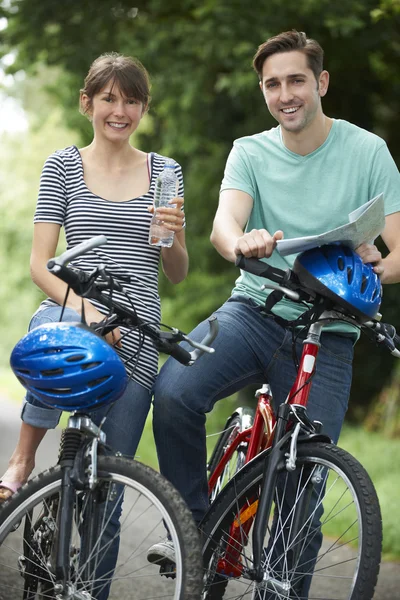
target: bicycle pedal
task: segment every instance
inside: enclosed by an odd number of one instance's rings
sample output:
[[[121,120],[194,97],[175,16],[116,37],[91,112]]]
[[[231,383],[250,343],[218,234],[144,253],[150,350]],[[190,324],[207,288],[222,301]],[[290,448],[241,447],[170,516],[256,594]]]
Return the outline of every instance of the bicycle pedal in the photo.
[[[176,564],[173,562],[169,561],[165,561],[161,566],[159,571],[161,575],[167,578],[176,578]]]

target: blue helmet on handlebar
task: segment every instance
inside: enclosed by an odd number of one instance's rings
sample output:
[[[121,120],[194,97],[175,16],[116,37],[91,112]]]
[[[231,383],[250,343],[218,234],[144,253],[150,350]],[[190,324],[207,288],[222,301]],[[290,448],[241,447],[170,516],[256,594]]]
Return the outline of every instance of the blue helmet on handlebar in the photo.
[[[371,264],[364,264],[360,256],[349,247],[341,244],[330,244],[308,250],[298,255],[294,262],[293,269],[299,279],[301,284],[310,290],[330,299],[336,307],[365,321],[376,316],[380,306],[382,297],[382,287],[378,275],[374,272]]]
[[[81,323],[65,323],[61,322],[42,325],[32,330],[17,343],[11,354],[10,363],[14,373],[25,388],[44,404],[66,411],[93,409],[113,401],[120,397],[126,388],[128,377],[122,361],[113,348],[101,337]]]

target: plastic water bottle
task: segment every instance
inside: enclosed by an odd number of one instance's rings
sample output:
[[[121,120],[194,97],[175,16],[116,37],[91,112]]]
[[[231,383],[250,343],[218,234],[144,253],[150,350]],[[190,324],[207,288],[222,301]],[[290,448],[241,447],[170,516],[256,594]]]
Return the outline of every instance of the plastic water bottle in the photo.
[[[169,201],[177,196],[178,184],[178,179],[175,170],[175,162],[171,159],[167,159],[163,170],[156,180],[154,199],[154,208],[156,212],[158,207],[166,206],[171,208],[177,206],[174,204],[169,204]],[[174,232],[166,228],[156,214],[154,214],[151,221],[149,235],[149,244],[164,247],[171,247],[174,239]]]

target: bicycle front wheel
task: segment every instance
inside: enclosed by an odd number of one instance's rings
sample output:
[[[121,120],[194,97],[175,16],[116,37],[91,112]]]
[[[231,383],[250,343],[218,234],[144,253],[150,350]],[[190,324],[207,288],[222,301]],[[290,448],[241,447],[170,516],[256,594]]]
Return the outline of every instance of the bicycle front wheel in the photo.
[[[190,513],[177,491],[158,473],[138,462],[115,457],[98,457],[98,482],[92,490],[74,490],[74,517],[67,569],[68,593],[65,597],[72,600],[118,600],[159,598],[185,600],[199,598],[201,593],[201,559],[199,535]],[[42,600],[58,597],[55,582],[55,548],[57,536],[58,512],[61,494],[61,470],[57,466],[41,474],[26,485],[0,510],[0,543],[1,589],[7,598],[29,600]],[[169,576],[161,575],[159,566],[147,562],[146,555],[148,548],[166,537],[167,529],[175,550],[176,570],[169,572]]]
[[[338,447],[324,443],[299,444],[295,472],[289,472],[283,467],[278,475],[273,504],[262,551],[263,582],[257,583],[250,577],[253,566],[252,531],[262,484],[264,465],[269,459],[268,450],[247,465],[232,479],[210,508],[201,526],[204,535],[203,556],[205,570],[203,600],[213,600],[241,598],[251,600],[268,600],[320,598],[327,600],[372,600],[379,570],[382,538],[381,515],[377,496],[369,476],[357,460]]]

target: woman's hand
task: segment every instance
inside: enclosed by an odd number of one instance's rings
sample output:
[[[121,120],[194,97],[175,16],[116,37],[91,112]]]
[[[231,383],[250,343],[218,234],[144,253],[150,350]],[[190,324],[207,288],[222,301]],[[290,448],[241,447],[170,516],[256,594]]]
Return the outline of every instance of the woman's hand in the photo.
[[[98,311],[94,306],[87,301],[85,301],[85,317],[86,321],[89,325],[93,323],[99,323],[105,318],[103,314]],[[122,346],[120,329],[117,327],[109,332],[104,336],[105,340],[112,346],[115,346],[121,348]]]
[[[171,207],[163,206],[157,208],[156,213],[157,217],[162,221],[164,226],[175,233],[179,233],[183,228],[185,217],[183,209],[184,199],[181,197],[176,197],[169,201],[169,204],[176,205],[175,207]],[[154,213],[154,205],[148,207],[149,212]]]

